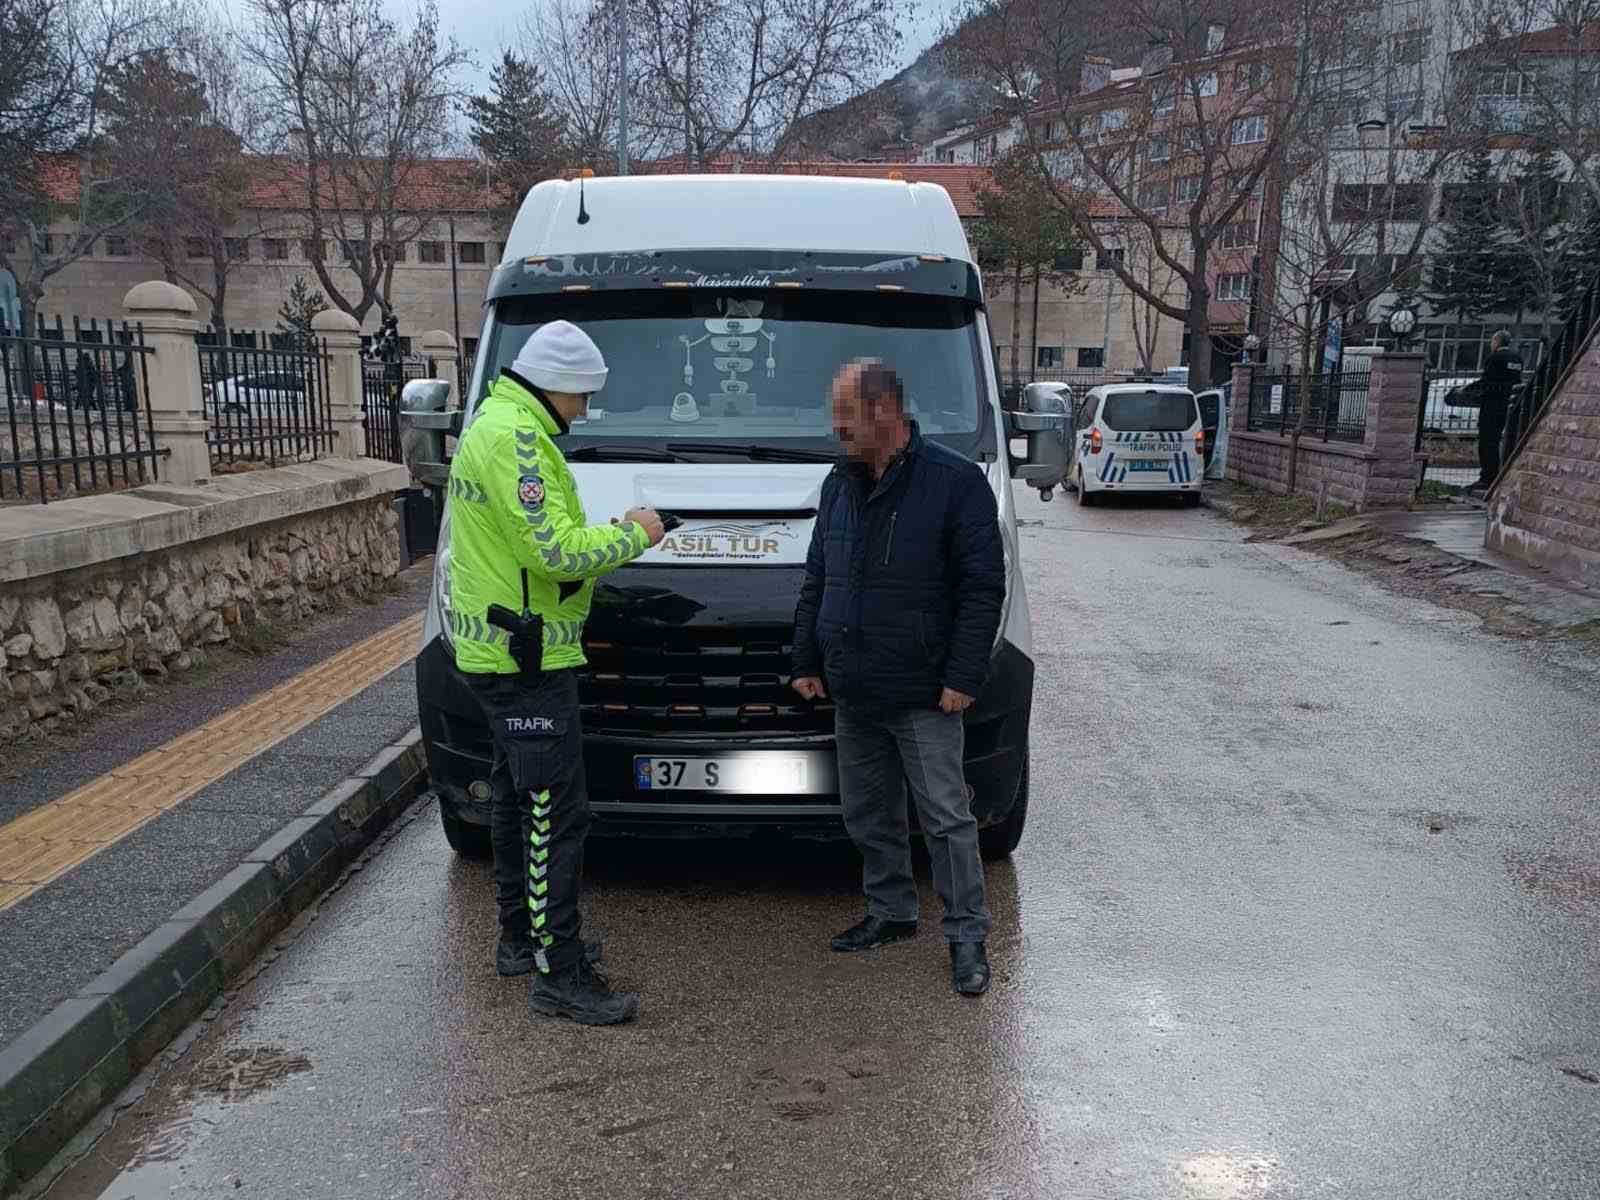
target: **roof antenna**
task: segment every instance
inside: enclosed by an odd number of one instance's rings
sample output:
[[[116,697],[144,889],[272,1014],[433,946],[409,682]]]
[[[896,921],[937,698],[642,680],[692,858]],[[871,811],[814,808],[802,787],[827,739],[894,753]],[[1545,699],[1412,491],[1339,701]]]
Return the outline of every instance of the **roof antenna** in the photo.
[[[584,190],[584,183],[585,175],[580,175],[580,200],[579,209],[576,220],[579,225],[583,225],[589,223],[590,217],[585,207]]]

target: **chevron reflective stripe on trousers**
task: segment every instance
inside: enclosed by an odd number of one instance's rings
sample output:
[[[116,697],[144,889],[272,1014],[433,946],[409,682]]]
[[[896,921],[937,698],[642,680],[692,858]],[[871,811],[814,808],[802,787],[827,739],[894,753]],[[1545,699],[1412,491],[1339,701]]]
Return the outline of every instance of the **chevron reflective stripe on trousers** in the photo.
[[[533,932],[539,934],[543,945],[548,946],[553,940],[542,932],[547,922],[548,894],[549,886],[547,880],[551,823],[550,792],[546,790],[532,793],[530,811],[532,818],[532,830],[530,834],[530,853],[528,906],[532,916],[531,923]]]

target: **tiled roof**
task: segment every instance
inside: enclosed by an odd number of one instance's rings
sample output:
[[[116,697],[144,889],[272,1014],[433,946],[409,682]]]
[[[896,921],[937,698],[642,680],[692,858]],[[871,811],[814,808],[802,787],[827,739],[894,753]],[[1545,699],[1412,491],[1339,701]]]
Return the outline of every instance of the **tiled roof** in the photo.
[[[471,211],[485,208],[493,199],[491,190],[485,183],[482,163],[471,159],[436,159],[416,165],[409,175],[401,208],[406,211]],[[250,182],[249,206],[260,209],[302,210],[308,204],[304,163],[292,157],[247,157]],[[41,176],[47,195],[59,204],[76,205],[79,194],[80,160],[70,155],[53,155],[44,160]]]
[[[1461,56],[1500,55],[1520,53],[1543,55],[1579,54],[1592,55],[1600,52],[1600,20],[1586,23],[1579,31],[1575,46],[1572,26],[1550,27],[1508,37],[1487,40],[1459,52]]]

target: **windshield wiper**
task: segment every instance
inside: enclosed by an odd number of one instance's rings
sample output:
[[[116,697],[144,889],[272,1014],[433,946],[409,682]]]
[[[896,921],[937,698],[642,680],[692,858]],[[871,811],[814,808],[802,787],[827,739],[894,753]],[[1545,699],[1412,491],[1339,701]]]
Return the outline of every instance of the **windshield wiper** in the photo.
[[[835,463],[841,458],[837,452],[800,449],[758,444],[742,444],[714,442],[688,442],[680,441],[668,443],[668,449],[690,453],[706,453],[736,455],[755,461],[822,463]]]
[[[567,461],[595,461],[608,460],[622,462],[692,462],[696,460],[670,450],[644,445],[616,444],[597,444],[577,448],[563,454]]]

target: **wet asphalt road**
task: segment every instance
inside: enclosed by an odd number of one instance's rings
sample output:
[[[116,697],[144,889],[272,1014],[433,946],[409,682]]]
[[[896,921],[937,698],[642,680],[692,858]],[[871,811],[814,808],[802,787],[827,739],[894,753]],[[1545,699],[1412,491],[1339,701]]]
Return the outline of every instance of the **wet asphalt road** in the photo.
[[[1014,861],[989,867],[996,987],[978,1003],[953,997],[927,885],[919,940],[862,957],[832,956],[825,940],[859,913],[853,855],[844,847],[601,846],[591,850],[590,926],[604,929],[613,976],[646,995],[641,1023],[610,1031],[527,1020],[521,983],[497,979],[490,962],[493,916],[487,869],[453,859],[427,806],[349,883],[50,1197],[486,1197],[1427,1197],[1600,1197],[1600,686],[1544,651],[1475,633],[1473,619],[1393,597],[1330,564],[1280,548],[1249,545],[1212,515],[1149,504],[1089,510],[1023,498],[1024,541],[1039,663],[1030,826]]]

